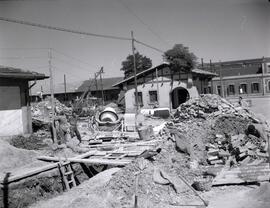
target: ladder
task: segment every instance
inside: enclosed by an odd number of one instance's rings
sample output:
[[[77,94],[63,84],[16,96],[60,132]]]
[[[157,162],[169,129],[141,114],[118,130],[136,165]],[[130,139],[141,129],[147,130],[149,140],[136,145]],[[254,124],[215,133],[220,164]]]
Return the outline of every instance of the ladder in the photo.
[[[70,190],[73,187],[77,186],[75,181],[74,174],[74,173],[71,166],[70,162],[66,161],[65,162],[61,161],[59,163],[59,169],[62,176],[63,180],[66,190]]]

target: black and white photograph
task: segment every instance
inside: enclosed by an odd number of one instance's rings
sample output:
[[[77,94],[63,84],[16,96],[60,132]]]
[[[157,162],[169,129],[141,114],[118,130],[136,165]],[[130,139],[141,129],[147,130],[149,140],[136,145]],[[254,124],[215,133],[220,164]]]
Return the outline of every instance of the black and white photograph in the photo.
[[[270,0],[0,0],[0,208],[186,208],[270,208]]]

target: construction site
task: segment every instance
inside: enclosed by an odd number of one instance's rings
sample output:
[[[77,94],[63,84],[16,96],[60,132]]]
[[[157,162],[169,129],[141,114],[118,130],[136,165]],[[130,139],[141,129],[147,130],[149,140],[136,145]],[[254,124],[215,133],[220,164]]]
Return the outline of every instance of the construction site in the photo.
[[[176,111],[167,117],[157,115],[130,114],[124,113],[114,103],[101,107],[92,106],[84,117],[77,117],[77,126],[80,136],[72,133],[72,123],[65,121],[65,115],[68,119],[75,110],[55,100],[54,102],[56,111],[54,119],[59,121],[54,128],[55,138],[50,121],[52,114],[51,99],[47,99],[31,106],[33,121],[34,134],[27,136],[13,137],[6,140],[1,140],[1,182],[2,188],[1,205],[7,203],[9,207],[143,207],[241,207],[266,207],[270,206],[269,195],[270,191],[269,178],[270,173],[269,162],[269,127],[266,121],[257,116],[249,110],[240,106],[234,105],[218,95],[206,94],[195,99],[191,99],[179,106]],[[76,114],[80,114],[81,108],[77,108]]]
[[[22,1],[0,1],[0,208],[144,208],[206,207],[211,208],[270,208],[270,84],[269,1],[261,0],[239,0],[227,1],[205,0],[196,1],[184,0],[179,1],[171,0],[115,0],[39,1],[26,0]]]

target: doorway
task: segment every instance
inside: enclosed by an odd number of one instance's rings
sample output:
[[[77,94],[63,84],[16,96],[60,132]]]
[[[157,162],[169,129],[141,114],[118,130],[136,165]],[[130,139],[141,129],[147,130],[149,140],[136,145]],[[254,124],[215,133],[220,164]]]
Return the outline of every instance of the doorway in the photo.
[[[185,88],[181,87],[179,87],[175,88],[171,93],[171,97],[172,107],[174,109],[178,108],[179,105],[187,101],[190,97],[188,92]]]

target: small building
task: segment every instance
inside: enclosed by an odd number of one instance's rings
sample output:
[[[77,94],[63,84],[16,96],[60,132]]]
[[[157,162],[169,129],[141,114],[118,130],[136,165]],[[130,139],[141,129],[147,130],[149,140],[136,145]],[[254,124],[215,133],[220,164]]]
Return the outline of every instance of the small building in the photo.
[[[49,78],[42,74],[23,70],[15,68],[0,66],[0,128],[0,136],[10,136],[24,134],[28,134],[32,132],[32,127],[31,110],[30,103],[29,90],[33,85],[29,86],[29,81],[35,81],[44,79]]]
[[[146,70],[137,74],[138,103],[141,109],[148,109],[156,107],[164,107],[172,109],[176,109],[180,104],[186,102],[190,98],[198,97],[201,93],[211,93],[211,79],[216,75],[213,73],[199,69],[194,69],[189,72],[180,70],[173,70],[170,64],[164,63],[154,67]],[[115,87],[119,87],[120,89],[125,91],[125,100],[126,112],[134,112],[136,108],[134,79],[134,75],[113,85]]]

